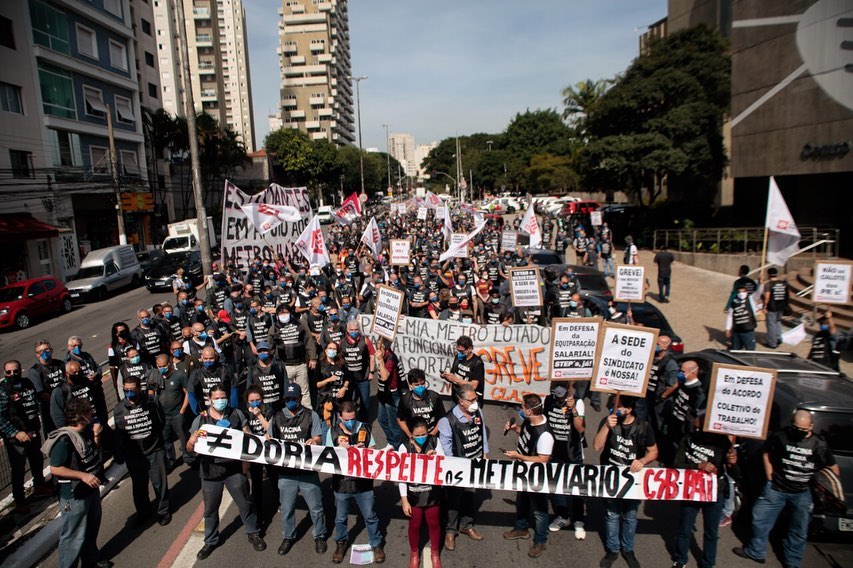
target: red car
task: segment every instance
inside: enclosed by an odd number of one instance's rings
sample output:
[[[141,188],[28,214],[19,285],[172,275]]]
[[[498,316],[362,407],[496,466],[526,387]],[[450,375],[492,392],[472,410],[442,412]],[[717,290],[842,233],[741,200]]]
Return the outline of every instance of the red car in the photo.
[[[0,288],[0,329],[15,327],[22,329],[28,327],[33,319],[44,315],[59,312],[70,312],[73,308],[69,293],[63,284],[52,276],[45,276],[14,283]]]

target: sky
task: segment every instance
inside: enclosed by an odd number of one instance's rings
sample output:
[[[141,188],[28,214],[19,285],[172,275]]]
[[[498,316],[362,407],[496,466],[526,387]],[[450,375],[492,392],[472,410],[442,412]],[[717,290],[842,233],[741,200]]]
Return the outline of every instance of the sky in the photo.
[[[638,53],[639,35],[651,24],[667,15],[667,0],[368,0],[350,0],[348,5],[353,76],[368,76],[360,85],[363,146],[386,150],[385,123],[391,132],[410,132],[418,144],[479,132],[502,132],[515,114],[530,109],[562,109],[561,90],[584,80],[610,78],[626,69]],[[282,2],[274,0],[244,0],[247,22],[256,142],[260,148],[268,131],[267,115],[279,105],[278,9]]]

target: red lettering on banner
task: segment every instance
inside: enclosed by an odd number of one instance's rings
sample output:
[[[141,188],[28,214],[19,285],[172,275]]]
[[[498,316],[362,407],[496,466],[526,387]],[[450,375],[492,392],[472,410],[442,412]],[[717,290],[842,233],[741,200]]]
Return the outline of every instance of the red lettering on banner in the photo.
[[[324,245],[321,230],[316,230],[311,232],[311,249],[313,253],[322,255],[324,252]]]
[[[428,483],[427,479],[427,475],[430,463],[437,456],[421,454],[418,454],[418,458],[422,463],[421,474],[421,478],[420,483]]]
[[[643,488],[646,499],[672,500],[677,497],[679,492],[678,486],[679,474],[678,470],[668,469],[659,469],[655,470],[644,470]]]
[[[386,452],[386,458],[387,456],[385,471],[385,480],[390,480],[392,473],[394,469],[401,465],[400,455],[395,452]]]
[[[683,498],[689,500],[709,501],[712,493],[713,483],[709,474],[698,470],[685,470],[685,474]]]
[[[443,485],[443,464],[444,456],[436,455],[435,458],[435,470],[434,477],[432,483],[434,485]]]
[[[362,454],[354,447],[347,448],[347,475],[350,476],[361,477],[363,469],[361,461],[364,454]]]

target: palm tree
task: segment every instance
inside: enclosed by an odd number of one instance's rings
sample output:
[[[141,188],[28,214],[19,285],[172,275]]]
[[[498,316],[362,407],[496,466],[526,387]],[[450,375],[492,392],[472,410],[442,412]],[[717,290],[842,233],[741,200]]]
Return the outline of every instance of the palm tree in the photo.
[[[589,79],[565,88],[562,92],[564,108],[562,118],[581,136],[586,135],[585,119],[594,105],[606,91],[613,81],[606,79],[595,81]]]

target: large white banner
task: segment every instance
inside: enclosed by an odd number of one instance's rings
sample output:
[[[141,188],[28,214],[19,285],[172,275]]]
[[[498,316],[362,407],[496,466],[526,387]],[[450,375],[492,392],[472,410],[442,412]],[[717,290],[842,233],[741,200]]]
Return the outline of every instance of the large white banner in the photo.
[[[273,261],[279,253],[290,259],[301,256],[293,247],[296,240],[308,224],[312,212],[306,188],[285,188],[273,183],[263,192],[249,196],[229,182],[225,182],[221,238],[222,265],[231,262],[246,269],[256,255]],[[255,227],[241,207],[252,204],[260,204],[295,207],[302,216],[301,220],[294,222],[282,222],[263,236]]]
[[[396,483],[411,483],[517,492],[572,495],[595,498],[660,500],[671,501],[716,501],[717,489],[716,476],[697,470],[646,468],[632,474],[629,466],[574,464],[562,462],[538,463],[515,460],[487,460],[391,451],[387,449],[331,447],[266,439],[234,429],[205,424],[195,446],[195,452],[203,455],[334,475]]]
[[[704,431],[757,439],[766,439],[776,382],[777,372],[773,369],[742,366],[728,366],[715,363],[712,368],[711,381],[708,395]]]

